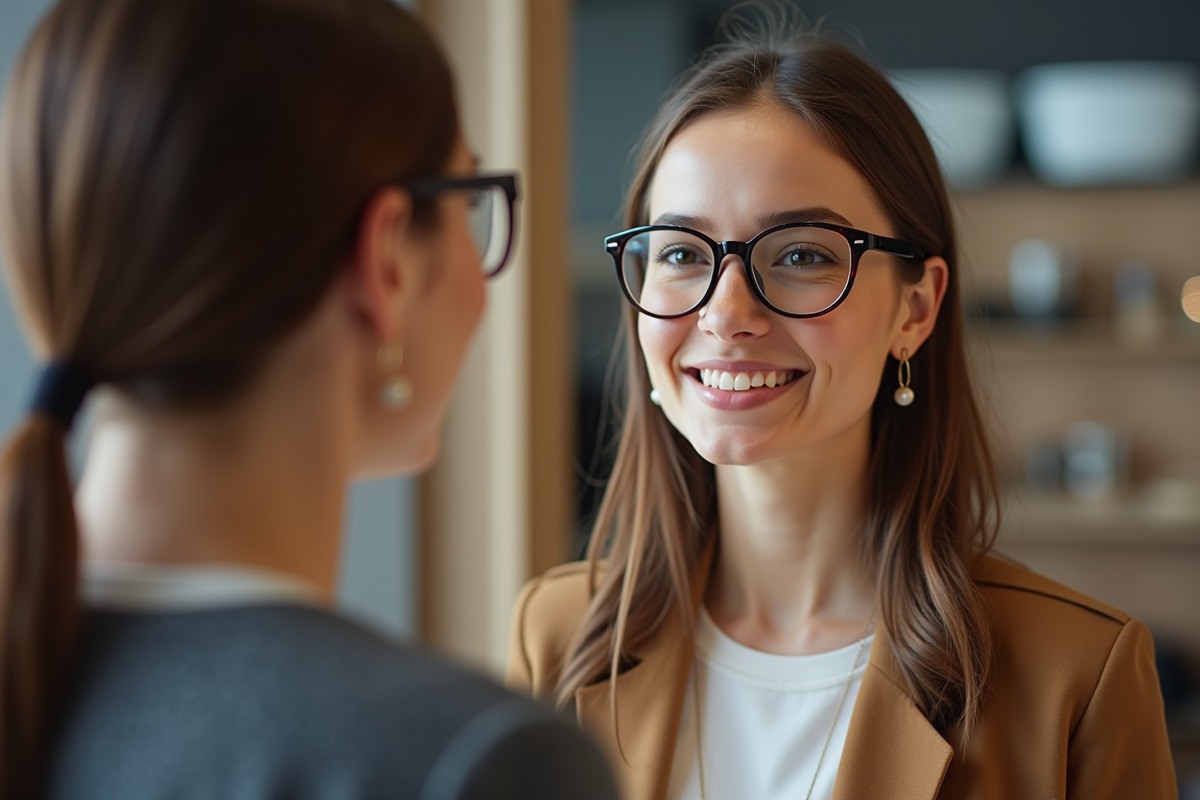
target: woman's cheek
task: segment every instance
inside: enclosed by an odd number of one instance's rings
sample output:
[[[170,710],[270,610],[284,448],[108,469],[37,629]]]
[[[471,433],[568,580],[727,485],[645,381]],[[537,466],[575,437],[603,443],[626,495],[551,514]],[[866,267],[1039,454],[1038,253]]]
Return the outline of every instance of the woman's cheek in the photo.
[[[683,338],[683,325],[681,320],[661,320],[639,314],[638,325],[639,341],[652,383],[661,391],[673,391],[666,384],[671,380],[672,360]]]

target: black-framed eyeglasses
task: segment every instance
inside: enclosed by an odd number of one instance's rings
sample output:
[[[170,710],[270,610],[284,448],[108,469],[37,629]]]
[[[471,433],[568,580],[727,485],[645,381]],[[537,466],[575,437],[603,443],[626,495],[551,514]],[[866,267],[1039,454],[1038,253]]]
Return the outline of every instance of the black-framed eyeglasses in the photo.
[[[642,226],[608,236],[605,240],[606,251],[612,256],[624,294],[639,312],[664,320],[686,316],[707,303],[716,289],[723,260],[730,255],[739,257],[755,295],[772,311],[790,318],[809,318],[826,314],[843,302],[853,286],[860,258],[869,250],[878,250],[906,259],[924,259],[924,254],[911,243],[831,223],[799,222],[772,226],[745,242],[731,241],[719,242],[691,228],[669,225]]]
[[[401,185],[415,196],[428,196],[449,191],[467,191],[473,193],[469,203],[468,220],[470,231],[481,259],[481,265],[484,276],[490,278],[500,273],[508,261],[512,249],[515,227],[515,204],[518,196],[516,175],[512,173],[431,178],[405,182]]]

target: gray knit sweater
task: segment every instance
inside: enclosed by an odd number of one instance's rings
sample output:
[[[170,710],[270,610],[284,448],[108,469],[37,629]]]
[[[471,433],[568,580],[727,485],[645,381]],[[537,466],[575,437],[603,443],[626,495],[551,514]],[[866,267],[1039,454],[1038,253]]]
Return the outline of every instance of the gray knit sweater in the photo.
[[[541,705],[516,696],[489,681],[420,652],[401,649],[330,613],[307,607],[276,605],[200,611],[139,613],[89,612],[86,617],[75,677],[52,752],[49,799],[117,798],[125,800],[377,800],[387,798],[497,800],[616,800],[616,790],[599,754],[572,722]]]

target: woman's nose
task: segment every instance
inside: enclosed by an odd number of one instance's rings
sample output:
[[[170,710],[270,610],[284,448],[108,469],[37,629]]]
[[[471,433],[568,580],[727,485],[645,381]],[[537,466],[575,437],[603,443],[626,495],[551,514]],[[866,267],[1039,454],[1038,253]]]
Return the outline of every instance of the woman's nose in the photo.
[[[716,287],[707,304],[699,309],[699,324],[702,329],[726,341],[764,334],[769,329],[771,312],[758,298],[749,282],[748,271],[739,257],[730,255],[722,261]]]

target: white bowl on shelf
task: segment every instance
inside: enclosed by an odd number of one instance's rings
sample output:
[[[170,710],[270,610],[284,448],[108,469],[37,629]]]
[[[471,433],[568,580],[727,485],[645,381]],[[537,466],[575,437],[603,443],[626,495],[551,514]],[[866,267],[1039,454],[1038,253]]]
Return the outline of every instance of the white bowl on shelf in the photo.
[[[924,68],[894,70],[888,74],[893,85],[913,110],[928,135],[948,183],[955,188],[970,188],[988,184],[1002,176],[1010,165],[1015,140],[1014,121],[1007,74],[999,71],[961,68]]]
[[[1127,62],[1080,62],[1042,65],[1025,70],[1016,83],[1016,103],[1027,157],[1034,172],[1048,183],[1065,186],[1167,183],[1185,177],[1192,168],[1200,142],[1200,65],[1180,62],[1131,61]]]

